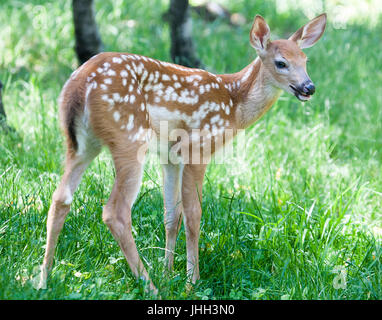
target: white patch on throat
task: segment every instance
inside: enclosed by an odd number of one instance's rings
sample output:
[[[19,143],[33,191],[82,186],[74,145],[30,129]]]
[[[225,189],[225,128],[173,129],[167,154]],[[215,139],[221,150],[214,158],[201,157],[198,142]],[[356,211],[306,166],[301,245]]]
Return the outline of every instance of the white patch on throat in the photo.
[[[241,103],[238,107],[241,112],[239,122],[246,126],[254,122],[258,119],[270,108],[280,95],[282,92],[282,90],[271,85],[265,85],[261,83],[256,82],[250,90],[247,97],[245,102]]]

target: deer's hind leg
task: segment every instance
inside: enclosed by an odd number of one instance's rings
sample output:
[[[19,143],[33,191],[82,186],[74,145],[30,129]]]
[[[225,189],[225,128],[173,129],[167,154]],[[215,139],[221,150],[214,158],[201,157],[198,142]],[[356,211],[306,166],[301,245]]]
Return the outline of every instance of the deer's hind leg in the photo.
[[[43,261],[38,288],[45,289],[46,287],[48,274],[52,267],[56,245],[66,217],[69,212],[75,190],[76,190],[84,172],[91,162],[99,153],[101,149],[101,145],[96,140],[88,139],[87,141],[83,140],[81,144],[81,151],[76,152],[69,148],[66,155],[65,169],[59,185],[53,194],[52,201],[48,214],[47,223],[47,236],[44,260]]]
[[[136,278],[140,278],[150,283],[150,289],[156,293],[157,291],[150,279],[148,274],[139,256],[135,242],[132,233],[132,225],[131,210],[140,188],[142,178],[143,166],[143,161],[137,158],[138,149],[147,147],[137,144],[128,146],[123,146],[119,145],[110,147],[115,166],[116,174],[114,185],[109,199],[103,211],[103,220],[110,230],[113,236],[119,245],[132,271]]]

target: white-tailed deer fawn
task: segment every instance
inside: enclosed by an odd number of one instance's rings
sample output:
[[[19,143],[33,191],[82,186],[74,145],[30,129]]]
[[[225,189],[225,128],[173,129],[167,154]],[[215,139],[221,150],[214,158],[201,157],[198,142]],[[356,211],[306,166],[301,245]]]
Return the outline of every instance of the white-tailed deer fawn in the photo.
[[[139,256],[131,230],[131,209],[139,191],[142,177],[143,159],[151,137],[155,136],[169,148],[175,148],[177,156],[183,161],[162,163],[163,170],[166,242],[165,255],[169,270],[173,268],[173,255],[182,213],[184,218],[187,252],[187,272],[193,284],[199,277],[198,247],[201,212],[202,185],[207,161],[200,161],[200,157],[192,157],[195,153],[194,143],[198,144],[201,154],[207,141],[213,154],[219,139],[225,143],[224,132],[228,130],[235,132],[250,125],[266,112],[284,90],[294,95],[301,101],[307,101],[314,92],[315,88],[306,71],[306,56],[301,50],[315,44],[323,34],[326,23],[326,15],[322,14],[303,26],[287,40],[270,40],[270,29],[262,16],[256,16],[250,34],[250,43],[259,57],[241,71],[233,74],[215,75],[203,70],[188,68],[138,55],[125,53],[101,53],[89,60],[74,72],[63,88],[60,98],[60,118],[67,144],[65,171],[61,181],[54,194],[48,215],[46,252],[41,270],[40,287],[45,288],[48,273],[52,266],[56,242],[70,208],[73,195],[84,171],[101,150],[101,144],[109,148],[115,165],[116,177],[110,198],[103,210],[103,219],[121,248],[134,275],[149,281],[151,290],[156,290]],[[185,150],[191,152],[187,161],[184,156]],[[161,127],[165,127],[168,132],[161,132]]]

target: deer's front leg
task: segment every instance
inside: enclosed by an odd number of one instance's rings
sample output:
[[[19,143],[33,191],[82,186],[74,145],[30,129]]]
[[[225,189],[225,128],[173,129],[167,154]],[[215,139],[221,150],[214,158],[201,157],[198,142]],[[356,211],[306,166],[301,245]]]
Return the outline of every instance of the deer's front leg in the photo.
[[[165,210],[164,219],[166,234],[166,246],[165,259],[169,270],[173,270],[174,254],[177,236],[181,223],[181,211],[182,207],[181,200],[181,185],[183,166],[182,164],[170,164],[162,164],[163,174],[163,184],[164,204]]]
[[[186,236],[187,256],[187,274],[192,283],[195,283],[199,278],[199,260],[198,247],[201,215],[202,213],[201,207],[202,197],[202,186],[206,165],[195,165],[189,164],[184,167],[182,183],[182,199],[184,218]]]

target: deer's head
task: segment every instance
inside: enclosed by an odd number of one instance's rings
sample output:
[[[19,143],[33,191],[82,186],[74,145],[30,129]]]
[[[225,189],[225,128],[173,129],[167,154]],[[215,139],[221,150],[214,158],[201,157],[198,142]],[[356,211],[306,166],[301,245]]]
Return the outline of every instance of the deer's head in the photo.
[[[302,49],[311,47],[320,39],[325,29],[326,23],[326,14],[321,14],[296,31],[288,40],[278,40],[270,41],[270,29],[263,17],[256,15],[250,34],[250,42],[257,52],[273,85],[294,95],[301,101],[307,101],[315,91],[315,87],[307,72],[306,68],[307,58]]]

